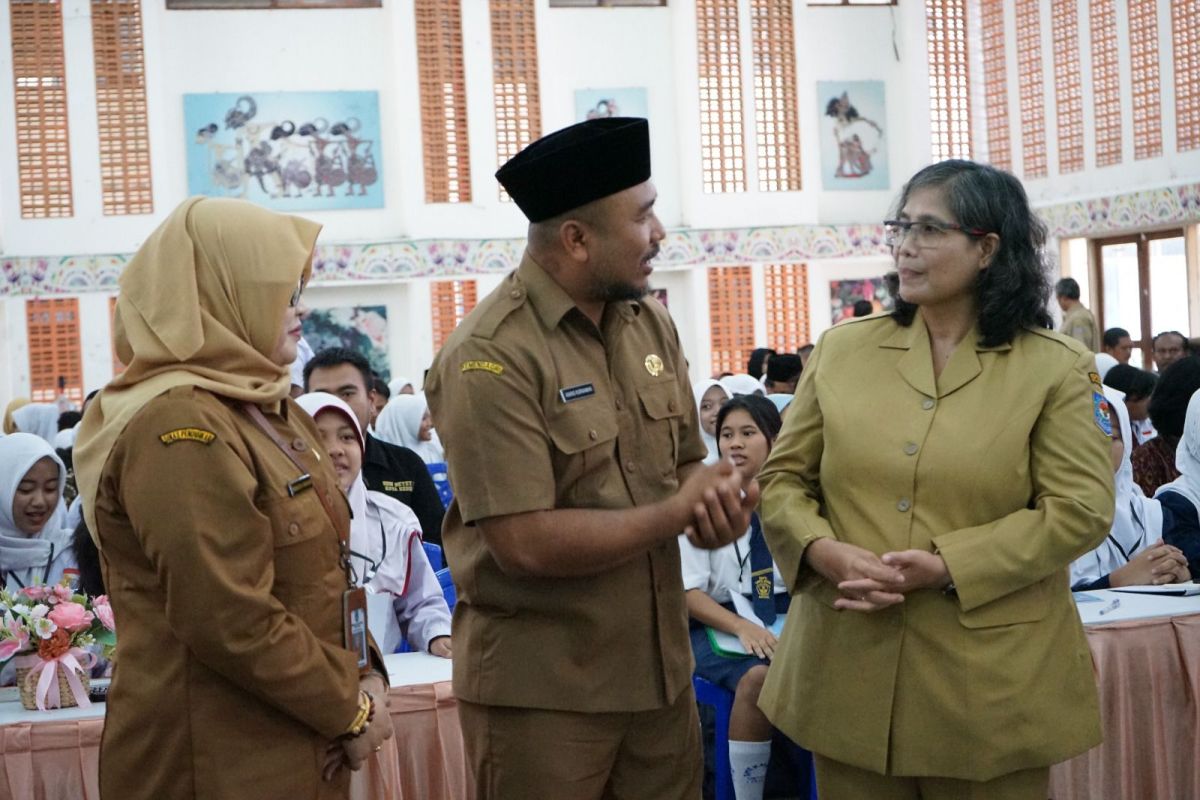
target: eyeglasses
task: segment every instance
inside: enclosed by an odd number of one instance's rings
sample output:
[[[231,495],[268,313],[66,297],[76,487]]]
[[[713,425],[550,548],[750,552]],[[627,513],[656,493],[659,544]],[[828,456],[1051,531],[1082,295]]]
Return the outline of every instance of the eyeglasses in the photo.
[[[980,229],[968,228],[957,224],[925,221],[887,220],[884,223],[884,241],[887,246],[895,248],[901,245],[911,231],[915,246],[919,248],[936,248],[944,242],[947,234],[952,231],[957,231],[973,237],[984,236],[989,232]]]
[[[296,307],[299,303],[302,294],[305,288],[305,284],[303,280],[301,280],[294,291],[289,300],[289,307],[292,308]]]

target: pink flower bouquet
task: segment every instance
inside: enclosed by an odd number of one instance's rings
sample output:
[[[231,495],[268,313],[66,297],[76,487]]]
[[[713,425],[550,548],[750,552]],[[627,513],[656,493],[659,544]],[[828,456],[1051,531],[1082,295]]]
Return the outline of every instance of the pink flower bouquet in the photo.
[[[0,591],[0,663],[14,658],[23,704],[42,710],[70,705],[89,706],[86,685],[88,669],[95,663],[97,649],[105,658],[110,657],[116,643],[112,610],[105,595],[92,598],[74,592],[67,579],[53,586],[29,586],[13,592]]]

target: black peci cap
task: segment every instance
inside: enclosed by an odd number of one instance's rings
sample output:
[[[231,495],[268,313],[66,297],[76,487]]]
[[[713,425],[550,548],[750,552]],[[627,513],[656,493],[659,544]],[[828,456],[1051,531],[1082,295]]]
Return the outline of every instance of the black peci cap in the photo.
[[[649,180],[651,172],[648,126],[647,119],[613,117],[585,121],[549,134],[530,144],[507,162],[496,172],[496,177],[530,222],[540,222]]]

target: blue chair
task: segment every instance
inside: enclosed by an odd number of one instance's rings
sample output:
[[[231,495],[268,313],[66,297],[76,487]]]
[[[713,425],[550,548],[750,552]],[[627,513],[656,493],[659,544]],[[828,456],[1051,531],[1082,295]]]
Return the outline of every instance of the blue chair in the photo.
[[[693,684],[697,702],[712,707],[715,712],[715,751],[714,764],[715,796],[716,800],[734,800],[735,796],[730,767],[728,729],[734,698],[733,693],[698,676],[693,676]]]
[[[442,548],[437,544],[426,542],[422,542],[424,551],[432,569],[436,572],[444,568],[445,565]]]
[[[733,693],[694,674],[693,684],[697,702],[712,707],[715,712],[715,746],[714,763],[715,800],[734,800],[735,795],[733,786],[729,756],[729,723],[734,700]],[[797,786],[809,786],[809,800],[818,800],[815,770],[810,752],[788,741],[796,771]]]
[[[456,603],[456,590],[452,580],[449,568],[445,568],[437,571],[436,576],[443,592],[444,597],[451,612],[452,612]]]

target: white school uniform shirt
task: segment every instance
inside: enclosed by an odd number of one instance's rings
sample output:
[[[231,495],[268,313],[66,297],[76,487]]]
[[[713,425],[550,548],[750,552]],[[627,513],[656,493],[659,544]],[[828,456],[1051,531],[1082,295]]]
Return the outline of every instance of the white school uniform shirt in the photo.
[[[382,493],[367,490],[360,474],[351,488],[349,495],[353,516],[351,528],[351,561],[360,586],[365,584],[368,592],[393,595],[392,607],[402,633],[414,650],[426,652],[432,639],[451,634],[451,615],[440,585],[422,546],[420,522],[409,507]]]
[[[72,540],[72,531],[66,529],[66,507],[62,500],[63,482],[66,472],[64,465],[48,442],[33,433],[18,432],[0,439],[0,567],[5,577],[5,587],[11,591],[33,584],[54,585],[62,579],[66,570],[75,570],[77,566]],[[17,488],[29,470],[43,458],[49,458],[58,466],[59,474],[57,507],[39,533],[30,537],[17,528],[13,513],[14,498]]]
[[[732,543],[715,550],[703,550],[694,546],[684,535],[679,535],[684,590],[700,589],[718,603],[731,602],[731,592],[736,591],[744,595],[750,595],[753,590],[751,584],[750,543],[751,531],[749,527],[744,534]],[[774,562],[774,594],[787,593],[787,587],[777,566]]]

